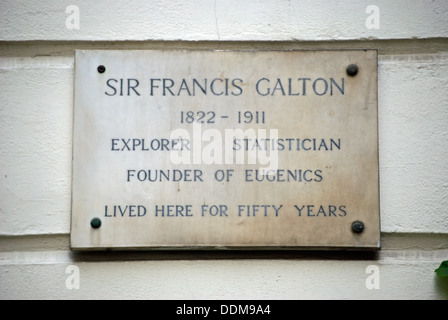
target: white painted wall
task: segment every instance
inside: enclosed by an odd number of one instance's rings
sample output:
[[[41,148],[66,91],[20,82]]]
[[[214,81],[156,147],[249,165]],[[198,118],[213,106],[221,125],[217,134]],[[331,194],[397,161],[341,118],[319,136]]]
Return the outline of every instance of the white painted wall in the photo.
[[[101,0],[93,2],[85,0],[77,1],[64,0],[60,1],[54,0],[37,2],[29,0],[3,0],[0,6],[0,39],[10,41],[37,40],[65,40],[112,41],[121,40],[206,41],[210,40],[231,41],[289,41],[302,40],[319,41],[323,40],[376,39],[442,38],[448,36],[448,14],[446,1],[417,0],[399,1],[378,0],[374,1],[360,0],[331,1],[321,0],[283,0],[279,1],[257,0],[197,0],[193,1],[171,0],[146,1],[140,0],[130,2]],[[76,5],[80,12],[80,30],[65,29],[66,9],[70,5]],[[369,5],[376,5],[380,10],[380,29],[366,29],[366,10]]]
[[[431,1],[285,1],[133,1],[27,1],[5,0],[0,3],[0,298],[82,299],[101,298],[119,298],[182,299],[340,299],[447,299],[448,284],[435,277],[434,270],[442,260],[448,259],[448,111],[448,1]],[[379,126],[382,250],[375,255],[338,253],[275,252],[261,253],[159,253],[78,255],[69,251],[73,90],[73,50],[78,49],[118,49],[344,49],[377,48],[379,53]],[[79,266],[81,283],[80,289],[68,290],[65,285],[67,265]],[[368,290],[365,285],[368,265],[379,266],[381,288]],[[80,15],[79,29],[67,29],[68,5],[77,5]],[[371,13],[365,10],[370,5],[376,5],[380,12],[379,29],[367,29],[366,22]]]

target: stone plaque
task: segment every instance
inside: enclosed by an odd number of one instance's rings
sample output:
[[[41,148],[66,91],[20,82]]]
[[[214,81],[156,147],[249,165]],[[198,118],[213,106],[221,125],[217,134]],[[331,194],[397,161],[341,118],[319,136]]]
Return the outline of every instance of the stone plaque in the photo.
[[[75,74],[71,249],[208,248],[258,249],[303,248],[311,249],[380,248],[377,106],[377,50],[327,51],[151,51],[82,51],[76,51]]]

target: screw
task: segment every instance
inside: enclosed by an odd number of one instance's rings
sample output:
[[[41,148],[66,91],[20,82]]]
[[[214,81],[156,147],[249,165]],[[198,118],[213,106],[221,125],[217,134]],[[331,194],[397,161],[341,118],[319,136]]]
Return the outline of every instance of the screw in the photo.
[[[358,72],[358,66],[354,64],[350,64],[347,68],[346,71],[349,76],[355,76]]]
[[[363,232],[364,228],[364,224],[363,223],[359,221],[356,221],[352,223],[352,231],[355,233],[359,233]]]
[[[100,73],[104,73],[106,69],[104,65],[100,65],[97,67],[97,71]]]
[[[90,221],[92,222],[90,223],[92,228],[96,229],[100,227],[101,225],[101,220],[98,218],[94,218]]]

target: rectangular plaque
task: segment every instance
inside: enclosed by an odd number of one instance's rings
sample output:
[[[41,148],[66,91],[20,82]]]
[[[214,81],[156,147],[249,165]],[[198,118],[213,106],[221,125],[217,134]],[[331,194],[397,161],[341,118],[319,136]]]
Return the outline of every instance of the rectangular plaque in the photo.
[[[76,51],[75,78],[71,244],[72,249],[209,248],[310,248],[314,249],[345,248],[380,248],[377,104],[377,50],[327,51],[185,51],[181,50],[111,51],[83,51]]]

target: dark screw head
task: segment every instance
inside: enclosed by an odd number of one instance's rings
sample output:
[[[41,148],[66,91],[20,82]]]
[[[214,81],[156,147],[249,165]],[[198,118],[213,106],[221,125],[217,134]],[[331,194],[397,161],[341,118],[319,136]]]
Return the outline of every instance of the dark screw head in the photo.
[[[100,73],[104,73],[106,69],[104,65],[100,65],[97,67],[97,71]]]
[[[352,223],[352,231],[356,233],[360,233],[363,232],[364,228],[364,224],[363,223],[359,221],[356,221]]]
[[[90,221],[92,222],[90,223],[92,228],[96,229],[100,227],[101,225],[101,220],[98,218],[94,218]]]
[[[350,64],[347,68],[346,71],[349,76],[355,76],[358,72],[358,66],[354,64]]]

